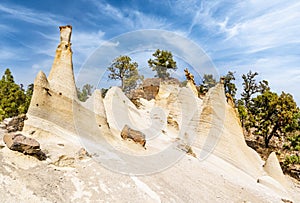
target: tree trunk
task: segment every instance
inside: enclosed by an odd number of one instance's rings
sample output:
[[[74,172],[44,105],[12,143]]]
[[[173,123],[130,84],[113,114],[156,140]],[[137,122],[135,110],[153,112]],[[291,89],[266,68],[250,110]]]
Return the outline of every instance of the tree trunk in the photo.
[[[266,135],[264,140],[265,142],[265,147],[268,148],[269,148],[269,142],[272,136],[268,136]]]
[[[121,78],[121,88],[123,92],[124,90],[124,82],[123,77],[119,77]]]
[[[275,135],[278,128],[278,125],[276,124],[273,129],[269,135],[270,136],[266,135],[265,138],[265,143],[267,149],[269,147],[269,143],[272,137]]]

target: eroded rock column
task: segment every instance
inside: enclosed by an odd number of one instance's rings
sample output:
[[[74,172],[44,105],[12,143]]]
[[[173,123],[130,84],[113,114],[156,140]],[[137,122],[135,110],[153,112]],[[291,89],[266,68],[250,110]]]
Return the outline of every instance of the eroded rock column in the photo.
[[[51,88],[55,91],[60,93],[65,96],[70,98],[74,98],[76,95],[76,89],[73,70],[72,57],[71,42],[70,44],[72,30],[72,26],[68,25],[66,26],[60,26],[60,43],[57,48],[56,51],[56,55],[53,63],[52,68],[48,77],[48,80],[51,85]]]

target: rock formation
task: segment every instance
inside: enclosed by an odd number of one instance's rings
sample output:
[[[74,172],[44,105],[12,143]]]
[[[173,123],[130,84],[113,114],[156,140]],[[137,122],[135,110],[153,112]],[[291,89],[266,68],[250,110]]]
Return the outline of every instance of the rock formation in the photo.
[[[27,122],[25,122],[25,131],[36,128],[41,130],[39,127],[43,121],[53,123],[63,128],[72,132],[75,132],[75,128],[73,123],[73,110],[72,106],[73,100],[77,99],[76,89],[73,71],[72,56],[71,43],[70,43],[72,28],[70,25],[60,27],[60,42],[56,50],[55,58],[48,79],[42,71],[39,72],[34,81],[34,91],[27,115],[29,118]],[[52,129],[44,129],[43,130],[49,131]]]
[[[225,94],[227,99],[227,103],[234,108],[235,108],[235,104],[233,99],[231,95],[228,93]]]
[[[73,70],[72,57],[71,41],[72,26],[68,25],[66,26],[60,26],[60,43],[57,48],[55,58],[53,63],[52,68],[48,77],[48,80],[51,85],[51,87],[52,91],[60,93],[64,96],[65,96],[72,99],[76,97],[77,96]]]
[[[199,157],[203,159],[211,153],[215,154],[220,157],[245,171],[250,175],[254,177],[258,177],[262,175],[263,171],[262,167],[263,163],[258,154],[252,149],[248,147],[244,139],[242,127],[240,126],[238,117],[236,115],[234,108],[227,103],[224,91],[224,84],[218,83],[215,87],[211,88],[204,99],[202,107],[203,109],[200,118],[200,122],[197,128],[197,138],[194,145],[203,150],[199,156]]]
[[[241,126],[233,108],[226,101],[223,84],[219,84],[209,90],[203,99],[199,98],[191,74],[186,70],[189,87],[182,87],[177,83],[161,82],[158,89],[149,90],[152,100],[140,99],[141,106],[137,108],[118,87],[111,87],[103,100],[100,90],[96,90],[86,102],[82,103],[77,98],[72,65],[71,36],[71,26],[60,27],[61,38],[52,68],[48,78],[43,72],[39,72],[34,82],[34,91],[22,134],[27,135],[38,140],[42,149],[47,155],[47,161],[41,161],[3,147],[0,138],[0,199],[9,202],[95,202],[99,201],[118,202],[199,202],[199,198],[202,202],[278,202],[295,199],[299,203],[299,189],[282,185],[285,178],[278,169],[278,162],[272,154],[263,168],[263,162],[257,153],[246,145]],[[124,142],[120,134],[124,137],[131,137],[143,145],[147,141],[147,149],[143,150],[134,143]],[[6,143],[13,141],[17,137],[11,137]],[[139,136],[131,136],[132,131]],[[128,161],[127,156],[133,157]]]
[[[161,80],[160,78],[147,78],[143,81],[142,88],[144,93],[144,97],[142,97],[148,100],[155,99],[155,98],[158,93]]]
[[[194,95],[198,97],[198,91],[196,87],[196,84],[194,80],[194,76],[189,72],[187,68],[185,69],[184,70],[187,81],[187,87],[188,87],[193,91]]]
[[[164,80],[163,80],[160,78],[146,78],[140,86],[139,88],[131,90],[131,91],[127,96],[136,106],[140,106],[140,101],[138,101],[142,98],[145,99],[149,101],[150,100],[155,99],[159,91],[160,86],[163,84],[168,84],[179,85],[180,83],[179,79],[171,78]]]
[[[268,174],[270,176],[276,180],[277,181],[284,186],[287,186],[287,182],[285,177],[283,173],[278,160],[275,152],[272,152],[269,156],[264,165],[264,169]]]

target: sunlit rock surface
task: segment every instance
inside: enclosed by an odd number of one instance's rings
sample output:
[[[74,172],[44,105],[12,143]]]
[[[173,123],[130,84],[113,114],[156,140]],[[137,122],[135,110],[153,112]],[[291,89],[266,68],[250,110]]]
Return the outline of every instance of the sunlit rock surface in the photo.
[[[282,202],[282,199],[299,202],[299,188],[283,175],[276,158],[272,153],[265,165],[256,152],[246,146],[240,124],[234,109],[227,103],[222,83],[210,89],[202,101],[191,87],[181,87],[177,84],[161,84],[154,100],[141,99],[139,109],[116,87],[111,88],[103,99],[98,89],[84,104],[77,99],[72,63],[71,38],[72,26],[62,26],[60,41],[51,71],[48,77],[42,72],[38,73],[34,83],[34,91],[24,128],[22,133],[37,140],[47,157],[46,161],[40,161],[34,157],[10,150],[3,144],[1,131],[0,156],[0,199],[5,202],[159,202]],[[120,135],[125,124],[145,134],[146,142],[145,148],[136,143],[123,140]],[[162,158],[152,162],[146,157],[157,154],[169,148],[175,153],[181,153],[181,158],[174,161],[165,168],[159,168],[162,164],[159,160],[170,160],[172,156]],[[150,175],[121,174],[117,172],[133,163],[135,167],[131,171],[148,166],[158,170]],[[136,160],[144,161],[128,163],[123,157],[127,154],[136,156]],[[196,157],[191,156],[178,145],[188,147]],[[77,155],[79,151],[88,153],[84,156]]]

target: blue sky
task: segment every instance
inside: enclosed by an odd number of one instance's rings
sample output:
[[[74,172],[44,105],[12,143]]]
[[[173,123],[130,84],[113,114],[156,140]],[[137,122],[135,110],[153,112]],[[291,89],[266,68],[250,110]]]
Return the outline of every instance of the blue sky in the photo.
[[[251,70],[259,72],[259,79],[267,79],[270,83],[272,90],[279,92],[284,91],[292,93],[298,104],[300,104],[300,22],[300,2],[296,0],[284,1],[278,0],[210,1],[185,0],[179,1],[167,0],[163,1],[149,0],[108,1],[94,0],[67,0],[63,1],[53,0],[34,1],[30,0],[17,0],[13,1],[4,0],[0,1],[0,70],[2,75],[6,68],[10,68],[15,76],[15,80],[19,83],[27,84],[33,81],[38,71],[42,70],[48,75],[54,58],[55,50],[59,42],[59,33],[58,26],[69,24],[73,26],[72,44],[74,69],[76,74],[90,55],[104,42],[125,33],[143,29],[159,29],[173,32],[194,42],[202,48],[211,59],[220,75],[225,74],[228,70],[236,71],[236,77]],[[239,78],[236,83],[242,83]]]

